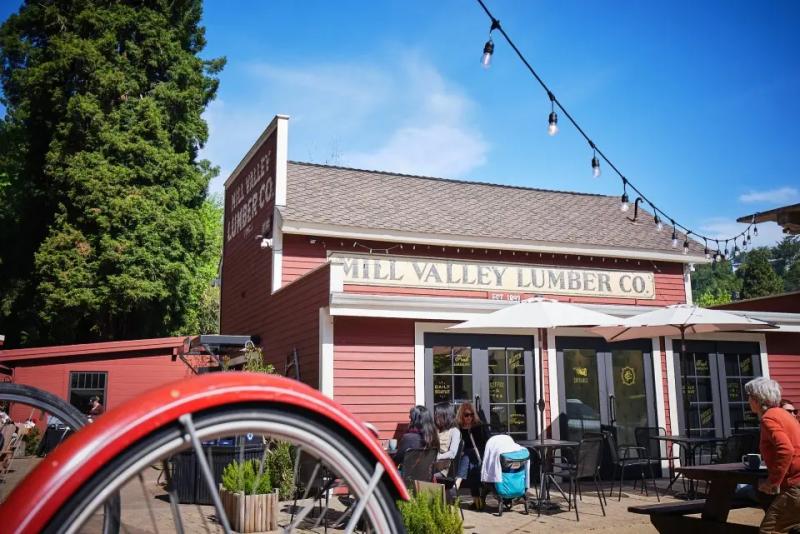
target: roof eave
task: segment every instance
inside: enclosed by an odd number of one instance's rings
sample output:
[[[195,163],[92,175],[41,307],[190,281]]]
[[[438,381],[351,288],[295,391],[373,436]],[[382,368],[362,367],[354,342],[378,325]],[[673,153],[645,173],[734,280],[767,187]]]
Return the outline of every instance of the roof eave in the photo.
[[[362,239],[385,242],[410,243],[452,247],[475,248],[556,254],[591,256],[668,262],[685,264],[694,263],[699,264],[711,262],[703,255],[672,253],[657,250],[552,242],[536,242],[528,240],[482,237],[414,232],[336,225],[304,221],[282,219],[282,230],[283,234],[308,235],[346,239]]]

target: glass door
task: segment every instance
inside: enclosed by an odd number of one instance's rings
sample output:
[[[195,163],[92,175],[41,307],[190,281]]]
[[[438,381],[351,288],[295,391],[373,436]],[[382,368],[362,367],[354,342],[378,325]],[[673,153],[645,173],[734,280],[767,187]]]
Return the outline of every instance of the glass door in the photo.
[[[647,380],[648,370],[645,366],[645,356],[643,350],[628,349],[614,350],[604,355],[606,360],[606,368],[610,373],[609,385],[610,405],[611,410],[610,417],[611,424],[617,427],[617,441],[622,444],[635,444],[635,428],[653,426],[649,424]]]
[[[601,417],[600,386],[601,381],[598,357],[596,349],[563,349],[561,360],[564,369],[559,369],[559,376],[563,377],[562,385],[563,392],[561,406],[562,415],[561,430],[561,435],[563,439],[576,441],[581,439],[584,432],[601,432]]]
[[[683,394],[678,397],[678,419],[681,430],[691,436],[725,437],[735,433],[758,430],[758,418],[750,411],[743,385],[761,374],[759,343],[745,342],[703,341],[686,341],[686,352],[680,353],[680,341],[675,341],[673,345],[675,366],[678,388]]]
[[[426,404],[430,410],[438,402],[450,402],[457,406],[466,401],[472,402],[483,422],[491,425],[492,431],[512,435],[516,440],[535,437],[537,412],[535,410],[532,338],[525,336],[507,336],[440,334],[426,334],[425,339],[425,350]]]
[[[561,435],[564,439],[580,440],[585,432],[599,432],[602,428],[615,429],[618,444],[635,445],[635,428],[655,426],[655,402],[651,355],[642,341],[609,344],[598,338],[560,338],[556,339],[558,373],[561,380],[559,390]]]

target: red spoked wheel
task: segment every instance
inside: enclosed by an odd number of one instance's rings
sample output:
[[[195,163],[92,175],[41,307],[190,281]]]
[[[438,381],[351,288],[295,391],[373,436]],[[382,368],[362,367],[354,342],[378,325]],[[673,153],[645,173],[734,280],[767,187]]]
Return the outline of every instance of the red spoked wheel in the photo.
[[[118,520],[123,529],[133,525],[137,531],[231,531],[231,523],[246,525],[244,504],[232,514],[230,503],[223,503],[218,484],[218,471],[233,460],[244,461],[253,457],[249,494],[277,485],[284,494],[275,508],[277,525],[283,532],[322,532],[335,525],[347,532],[404,532],[395,500],[409,498],[395,466],[366,427],[338,405],[307,386],[280,377],[242,373],[216,373],[165,386],[109,412],[56,449],[14,491],[0,509],[4,532],[82,532],[108,522],[108,501],[118,494],[121,502]],[[187,505],[177,479],[186,475],[180,455],[192,455],[195,471],[191,481],[201,480],[195,490],[210,499],[211,505]],[[224,438],[236,443],[223,459],[207,442]],[[270,471],[279,450],[289,451],[283,470]],[[263,485],[264,477],[285,477]]]

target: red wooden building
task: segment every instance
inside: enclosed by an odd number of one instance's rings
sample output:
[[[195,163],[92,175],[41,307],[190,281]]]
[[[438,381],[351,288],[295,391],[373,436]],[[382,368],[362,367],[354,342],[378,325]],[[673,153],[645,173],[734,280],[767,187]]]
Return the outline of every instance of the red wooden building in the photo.
[[[195,373],[194,366],[198,365],[197,356],[191,355],[191,337],[163,338],[5,350],[0,350],[0,363],[10,369],[13,383],[30,385],[50,392],[66,400],[86,414],[89,408],[89,399],[93,396],[99,396],[105,408],[109,409],[158,385],[190,376]],[[30,416],[21,406],[16,406],[10,415],[16,420],[23,420]]]
[[[690,264],[706,262],[702,246],[690,240],[687,252],[673,245],[669,227],[658,233],[651,213],[620,210],[620,198],[352,169],[288,161],[288,117],[277,115],[226,181],[224,254],[222,263],[221,332],[261,336],[264,352],[280,371],[297,354],[301,379],[347,406],[379,429],[385,439],[399,432],[412,405],[443,401],[476,401],[495,427],[526,438],[537,434],[535,410],[539,372],[544,378],[548,430],[554,435],[577,437],[586,430],[614,424],[626,439],[635,426],[663,426],[675,433],[688,427],[699,433],[723,435],[754,422],[746,408],[741,385],[756,375],[772,375],[792,391],[791,366],[800,363],[795,332],[800,332],[799,312],[752,311],[749,315],[774,321],[781,327],[775,334],[737,333],[691,339],[686,357],[678,358],[673,338],[658,338],[612,345],[579,328],[550,331],[541,367],[536,336],[454,335],[446,327],[536,294],[561,299],[624,317],[669,304],[691,302]],[[780,359],[768,356],[772,345]]]

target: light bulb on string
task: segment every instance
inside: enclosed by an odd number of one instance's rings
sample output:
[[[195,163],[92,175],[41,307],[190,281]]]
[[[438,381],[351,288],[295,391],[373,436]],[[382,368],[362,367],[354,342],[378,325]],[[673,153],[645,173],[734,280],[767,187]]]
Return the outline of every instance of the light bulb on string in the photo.
[[[551,102],[551,111],[549,115],[548,122],[548,129],[547,131],[549,136],[555,136],[558,132],[558,125],[557,127],[558,118],[554,108],[555,96],[551,92],[547,92]]]
[[[596,153],[594,153],[591,161],[592,173],[593,177],[596,178],[600,177],[601,173],[600,163],[597,157],[596,158]]]
[[[758,230],[756,226],[754,224],[753,229],[753,234],[756,236],[758,236]]]
[[[728,240],[725,240],[724,256],[728,257]]]
[[[481,58],[481,67],[484,69],[489,69],[491,65],[491,61],[494,50],[494,44],[490,36],[488,41],[486,42],[483,50],[483,54]]]
[[[656,230],[660,233],[663,229],[663,223],[657,214],[655,215],[654,216],[654,222],[656,226]]]
[[[621,197],[621,203],[620,208],[622,212],[627,212],[629,209],[629,200],[626,189],[627,180],[623,178],[623,184],[624,188],[623,193]]]
[[[671,244],[673,248],[676,248],[678,244],[678,239],[676,231],[675,226],[674,220],[670,220],[671,224],[673,227],[672,237],[672,241]]]
[[[710,259],[710,252],[708,248],[707,240],[708,239],[704,238],[704,253],[705,257],[707,260]]]
[[[688,254],[689,250],[689,244],[688,237],[684,240],[683,247],[683,253],[684,255]]]

